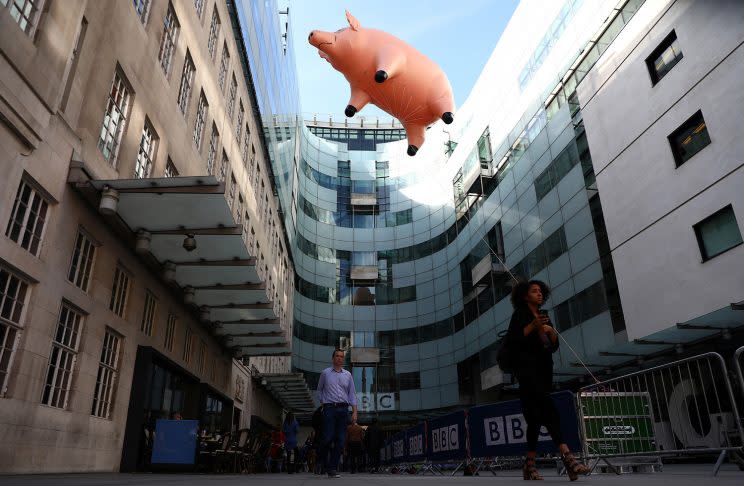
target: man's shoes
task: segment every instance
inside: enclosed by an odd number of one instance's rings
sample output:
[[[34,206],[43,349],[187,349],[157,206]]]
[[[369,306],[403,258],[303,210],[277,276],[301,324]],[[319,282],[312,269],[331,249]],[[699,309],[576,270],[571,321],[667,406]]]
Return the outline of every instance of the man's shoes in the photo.
[[[341,476],[335,471],[331,471],[329,472],[328,473],[328,477],[331,478],[340,478]]]

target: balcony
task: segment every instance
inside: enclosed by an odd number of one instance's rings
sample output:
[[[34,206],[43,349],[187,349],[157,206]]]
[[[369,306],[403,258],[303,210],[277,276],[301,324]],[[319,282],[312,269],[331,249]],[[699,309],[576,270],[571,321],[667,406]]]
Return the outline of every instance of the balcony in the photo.
[[[352,347],[350,350],[350,360],[352,364],[363,363],[379,363],[380,357],[379,348],[373,347]]]
[[[376,193],[365,193],[351,192],[351,205],[355,207],[375,207],[378,205]]]
[[[489,253],[471,269],[471,276],[473,284],[476,285],[486,278],[489,274],[493,273],[497,275],[502,275],[508,272],[508,271],[504,264],[499,261],[495,256]]]

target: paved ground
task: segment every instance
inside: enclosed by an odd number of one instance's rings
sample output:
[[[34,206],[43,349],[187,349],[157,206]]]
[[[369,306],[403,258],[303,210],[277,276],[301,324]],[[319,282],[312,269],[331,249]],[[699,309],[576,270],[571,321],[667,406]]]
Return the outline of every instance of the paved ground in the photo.
[[[0,476],[0,485],[5,486],[116,486],[120,485],[189,486],[214,485],[225,486],[253,484],[275,486],[320,486],[326,484],[345,484],[359,486],[429,486],[448,485],[463,486],[491,484],[495,482],[505,484],[523,480],[516,470],[493,476],[489,472],[477,477],[457,477],[394,475],[359,475],[343,474],[339,480],[305,474],[294,475],[280,474],[234,475],[147,474],[79,474]],[[583,477],[573,484],[590,483],[603,486],[630,485],[686,486],[736,485],[744,485],[744,473],[734,466],[726,463],[716,477],[712,477],[712,465],[689,465],[665,466],[664,472],[649,474],[630,474],[619,476],[602,474]],[[544,469],[540,472],[546,476],[542,484],[568,484],[568,478],[556,476],[554,471]]]

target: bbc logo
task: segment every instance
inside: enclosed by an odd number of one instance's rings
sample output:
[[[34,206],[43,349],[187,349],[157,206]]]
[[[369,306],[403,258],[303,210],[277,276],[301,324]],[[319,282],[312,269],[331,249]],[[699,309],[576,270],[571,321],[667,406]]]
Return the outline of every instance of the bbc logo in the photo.
[[[409,437],[409,456],[416,456],[423,455],[423,434],[419,434],[414,436]]]
[[[402,439],[394,441],[393,446],[393,457],[395,458],[399,458],[404,456],[405,454],[404,445],[404,441],[405,440]]]
[[[524,443],[526,442],[526,430],[527,424],[522,414],[516,414],[499,417],[491,417],[484,419],[484,423],[485,441],[487,446]],[[541,427],[538,441],[550,440],[550,437],[545,427]]]
[[[459,450],[459,425],[457,424],[452,425],[432,430],[432,450],[434,453]]]

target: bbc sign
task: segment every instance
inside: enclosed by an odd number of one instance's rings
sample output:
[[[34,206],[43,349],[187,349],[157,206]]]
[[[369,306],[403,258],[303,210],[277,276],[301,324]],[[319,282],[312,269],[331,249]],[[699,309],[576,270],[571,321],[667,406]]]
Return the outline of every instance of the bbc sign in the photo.
[[[487,446],[526,443],[526,434],[527,424],[522,414],[514,414],[505,416],[488,417],[483,420],[485,436],[485,442]],[[541,427],[538,439],[540,441],[550,440],[550,437],[545,427]]]
[[[357,392],[358,412],[390,411],[393,411],[397,409],[396,407],[395,394],[393,393],[369,393]]]
[[[402,459],[405,455],[405,446],[404,437],[393,441],[393,459]]]
[[[459,424],[454,424],[432,430],[432,452],[436,453],[440,452],[453,451],[459,450]]]
[[[408,441],[409,453],[410,456],[419,456],[423,455],[424,447],[424,438],[423,434],[417,434],[408,437]]]

